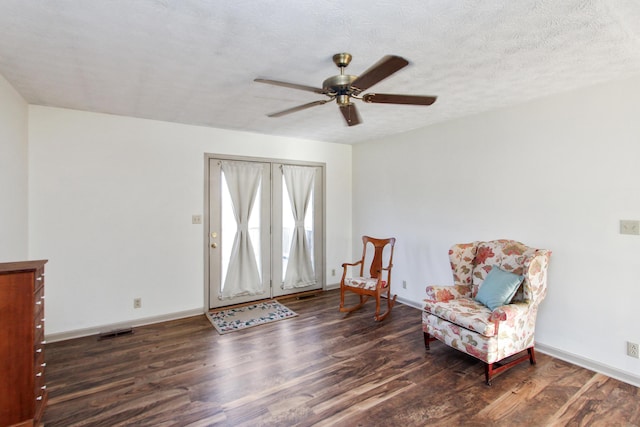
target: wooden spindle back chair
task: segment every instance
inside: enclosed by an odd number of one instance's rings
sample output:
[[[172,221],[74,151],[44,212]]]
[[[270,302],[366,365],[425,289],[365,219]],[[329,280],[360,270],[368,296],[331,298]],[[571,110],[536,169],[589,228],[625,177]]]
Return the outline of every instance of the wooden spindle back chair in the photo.
[[[362,307],[372,295],[376,300],[375,321],[381,321],[389,315],[398,295],[391,296],[391,271],[393,264],[393,252],[396,239],[392,238],[380,239],[367,236],[363,236],[363,250],[361,259],[353,263],[342,263],[343,271],[340,286],[340,312],[352,312]],[[345,294],[348,291],[359,295],[359,303],[350,307],[345,307]],[[365,275],[367,252],[370,245],[374,248],[373,258]],[[386,294],[387,306],[385,313],[380,313],[381,305],[381,299]],[[349,277],[349,269],[353,270],[359,265],[359,276]],[[389,249],[385,251],[388,245]]]

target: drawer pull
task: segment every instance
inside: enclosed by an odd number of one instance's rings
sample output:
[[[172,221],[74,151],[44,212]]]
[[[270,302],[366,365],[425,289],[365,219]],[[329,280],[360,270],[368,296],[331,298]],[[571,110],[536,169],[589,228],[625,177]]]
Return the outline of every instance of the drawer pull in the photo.
[[[36,377],[42,377],[43,373],[42,372],[38,372],[36,375]]]
[[[41,387],[41,390],[46,390],[47,388],[47,386],[45,385]]]
[[[45,363],[43,363],[39,366],[43,367],[46,367],[47,366],[46,361]]]
[[[44,345],[45,343],[46,345],[46,340],[44,340],[40,343]]]
[[[42,305],[42,301],[38,301],[34,304],[38,305]]]
[[[35,280],[42,281],[43,279],[43,277],[39,277]]]
[[[38,348],[36,351],[36,353],[40,353],[44,350],[42,348]]]
[[[38,401],[40,401],[44,398],[41,396],[40,396],[36,397],[37,402]]]
[[[36,329],[41,329],[42,328],[42,324],[38,324],[36,327]]]
[[[42,321],[44,322],[46,320],[43,316]]]
[[[41,295],[41,299],[44,300],[45,298],[44,294],[42,297]]]

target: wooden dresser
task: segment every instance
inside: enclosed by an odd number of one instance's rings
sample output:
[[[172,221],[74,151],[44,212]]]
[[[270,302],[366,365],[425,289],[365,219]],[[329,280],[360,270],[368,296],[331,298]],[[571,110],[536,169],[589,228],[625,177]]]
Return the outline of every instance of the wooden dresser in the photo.
[[[44,371],[46,364],[44,358],[44,268],[46,260],[20,262],[0,263],[0,426],[28,426],[37,425],[42,416],[47,399]]]

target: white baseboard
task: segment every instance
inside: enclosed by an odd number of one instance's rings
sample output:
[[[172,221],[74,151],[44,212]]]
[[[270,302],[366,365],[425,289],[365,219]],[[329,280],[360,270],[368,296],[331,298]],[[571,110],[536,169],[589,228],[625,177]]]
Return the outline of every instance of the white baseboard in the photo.
[[[560,349],[537,342],[536,341],[535,346],[536,351],[543,353],[576,365],[605,375],[632,385],[636,387],[640,387],[640,377],[630,373],[583,357]]]
[[[137,319],[129,321],[116,323],[58,333],[49,334],[45,334],[45,338],[47,342],[54,342],[100,334],[101,333],[121,329],[157,323],[189,317],[200,315],[204,313],[203,308],[196,309]]]
[[[397,301],[403,304],[417,309],[421,310],[425,307],[422,305],[422,306],[414,301],[406,299],[401,297],[397,297]]]

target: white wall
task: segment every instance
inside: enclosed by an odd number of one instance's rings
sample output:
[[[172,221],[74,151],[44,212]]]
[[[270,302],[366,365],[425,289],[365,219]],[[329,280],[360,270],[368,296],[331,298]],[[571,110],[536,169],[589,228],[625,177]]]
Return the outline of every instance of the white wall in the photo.
[[[27,190],[28,184],[28,159],[27,155],[28,137],[28,107],[25,101],[0,74],[0,262],[16,261],[25,260],[28,255],[27,247],[28,243],[28,226],[27,222],[28,202]]]
[[[547,98],[516,107],[475,116],[371,142],[354,147],[353,185],[354,201],[353,228],[354,250],[361,234],[397,237],[394,271],[394,289],[400,298],[421,306],[425,284],[452,284],[447,252],[452,243],[501,238],[516,239],[532,246],[552,249],[548,297],[541,305],[537,326],[537,342],[560,354],[576,356],[605,368],[610,367],[640,380],[640,360],[626,356],[626,340],[640,342],[638,302],[640,298],[640,236],[619,235],[619,219],[640,219],[640,77]],[[407,290],[400,287],[403,280],[407,281]]]
[[[31,257],[50,259],[47,270],[47,334],[52,335],[203,308],[204,302],[203,261],[203,225],[191,225],[191,214],[203,214],[204,194],[204,153],[326,162],[326,226],[327,282],[335,282],[329,266],[339,265],[351,252],[351,146],[274,137],[201,127],[36,106],[29,106],[29,147],[30,157],[29,208],[30,252]],[[143,309],[133,310],[132,304],[133,297],[142,297]]]

